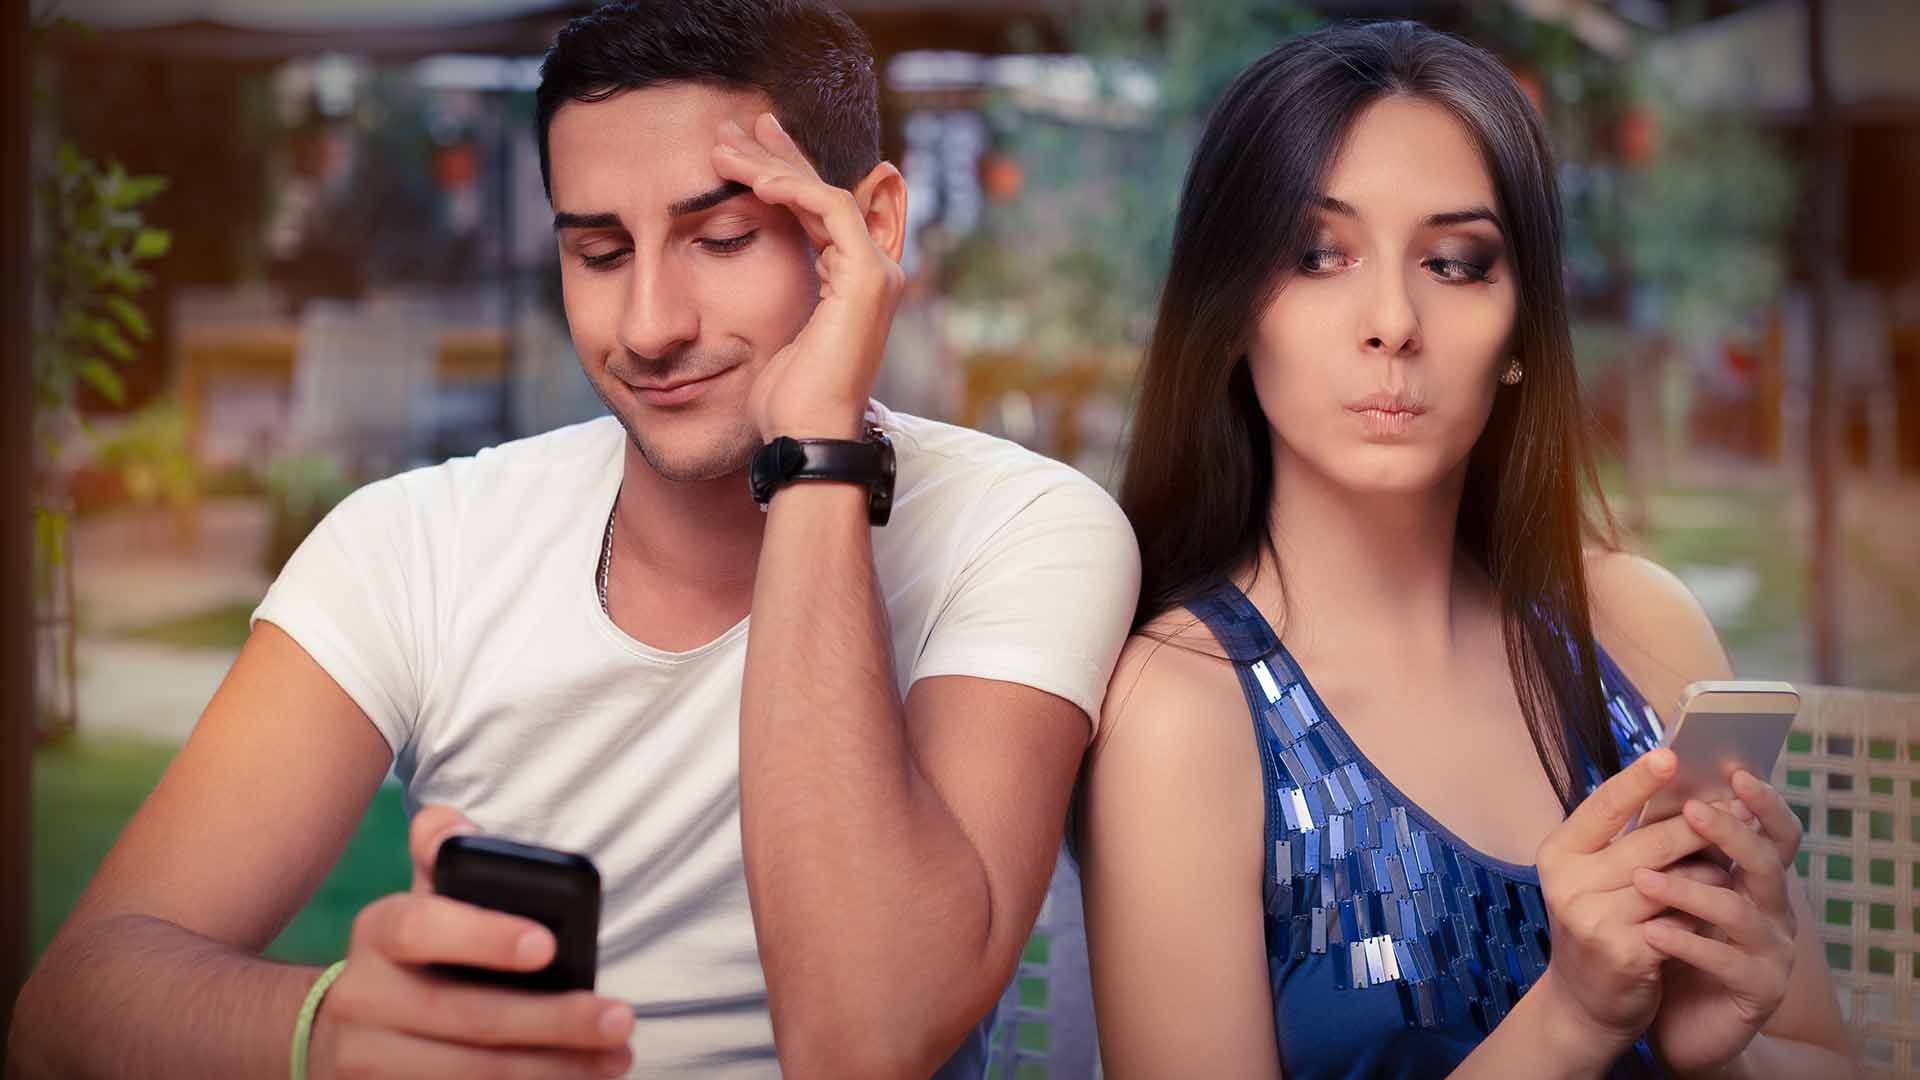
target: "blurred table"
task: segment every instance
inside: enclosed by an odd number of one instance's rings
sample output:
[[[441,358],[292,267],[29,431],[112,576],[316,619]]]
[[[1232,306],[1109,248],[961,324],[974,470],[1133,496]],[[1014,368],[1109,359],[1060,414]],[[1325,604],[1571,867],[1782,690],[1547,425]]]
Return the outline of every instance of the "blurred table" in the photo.
[[[980,352],[963,358],[964,396],[958,421],[963,426],[979,429],[989,409],[1001,407],[1007,398],[1017,396],[1036,410],[1051,409],[1055,415],[1051,445],[1031,447],[1071,464],[1080,450],[1080,413],[1118,363],[1126,360],[1091,353],[1055,366],[1043,366],[1024,352]],[[1008,433],[1016,442],[1038,437],[1037,431],[1023,437]]]
[[[274,384],[291,398],[299,340],[298,324],[284,321],[211,325],[183,329],[175,338],[176,362],[175,385],[179,401],[187,417],[190,447],[202,447],[201,426],[209,391],[221,382],[244,380]],[[447,328],[439,334],[436,350],[436,377],[439,385],[465,385],[504,382],[509,368],[510,345],[507,331],[501,327]]]

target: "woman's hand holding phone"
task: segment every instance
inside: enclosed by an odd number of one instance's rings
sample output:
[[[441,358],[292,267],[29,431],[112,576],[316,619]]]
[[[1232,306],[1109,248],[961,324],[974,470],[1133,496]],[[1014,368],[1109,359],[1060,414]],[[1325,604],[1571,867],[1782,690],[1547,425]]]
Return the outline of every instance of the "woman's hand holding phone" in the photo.
[[[607,1077],[623,1075],[631,1063],[626,1041],[634,1020],[629,1004],[586,991],[531,993],[458,980],[427,970],[428,965],[451,964],[518,972],[539,971],[554,958],[554,934],[533,920],[477,907],[431,893],[432,868],[440,843],[449,836],[477,831],[463,815],[448,807],[426,807],[415,815],[410,832],[414,884],[410,892],[390,895],[367,906],[355,920],[346,965],[316,1017],[310,1052],[309,1075],[327,1080],[337,1076],[422,1078],[491,1075],[539,1077]]]
[[[1650,943],[1648,927],[1679,921],[1666,901],[1650,897],[1635,887],[1635,872],[1644,867],[1670,868],[1671,880],[1708,881],[1720,875],[1718,869],[1695,861],[1676,866],[1711,843],[1680,817],[1622,832],[1650,796],[1675,777],[1677,765],[1672,751],[1656,748],[1601,784],[1543,841],[1535,857],[1548,913],[1552,945],[1548,971],[1528,994],[1542,993],[1562,1029],[1573,1037],[1562,1044],[1592,1058],[1596,1067],[1611,1062],[1644,1032],[1662,1002],[1661,965],[1667,957]]]
[[[1696,917],[1704,926],[1697,930],[1662,922],[1645,927],[1646,944],[1674,962],[1666,964],[1663,999],[1648,1034],[1652,1046],[1671,1071],[1682,1075],[1715,1068],[1735,1058],[1779,1008],[1787,992],[1794,964],[1797,925],[1786,868],[1792,864],[1803,836],[1800,822],[1776,789],[1743,769],[1731,777],[1736,800],[1732,812],[1690,800],[1679,817],[1701,839],[1718,847],[1735,865],[1726,885],[1707,884],[1644,868],[1634,873],[1634,888],[1648,900]]]

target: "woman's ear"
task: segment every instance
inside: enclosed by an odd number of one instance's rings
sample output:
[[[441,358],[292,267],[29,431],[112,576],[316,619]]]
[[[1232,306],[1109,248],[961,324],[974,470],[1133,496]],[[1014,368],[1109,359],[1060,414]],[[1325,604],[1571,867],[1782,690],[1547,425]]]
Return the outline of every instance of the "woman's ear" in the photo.
[[[881,161],[854,188],[852,193],[861,212],[870,236],[879,248],[897,264],[903,256],[907,221],[907,191],[904,179],[896,167],[889,162]]]

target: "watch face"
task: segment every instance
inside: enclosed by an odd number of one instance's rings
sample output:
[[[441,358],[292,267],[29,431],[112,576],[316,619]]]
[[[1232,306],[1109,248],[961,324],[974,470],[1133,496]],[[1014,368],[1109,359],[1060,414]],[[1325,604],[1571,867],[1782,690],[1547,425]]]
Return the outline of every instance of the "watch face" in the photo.
[[[805,463],[805,452],[796,440],[781,435],[755,453],[750,463],[749,474],[750,490],[754,499],[764,506],[783,482],[791,478]]]

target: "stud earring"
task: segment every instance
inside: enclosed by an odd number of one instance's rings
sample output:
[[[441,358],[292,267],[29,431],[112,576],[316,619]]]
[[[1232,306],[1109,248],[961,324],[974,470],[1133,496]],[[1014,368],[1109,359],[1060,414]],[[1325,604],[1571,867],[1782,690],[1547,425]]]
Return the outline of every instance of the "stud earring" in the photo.
[[[1517,385],[1523,380],[1524,370],[1518,358],[1510,358],[1510,364],[1501,376],[1499,380],[1502,385],[1513,386]]]

